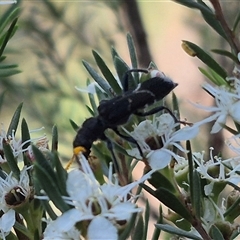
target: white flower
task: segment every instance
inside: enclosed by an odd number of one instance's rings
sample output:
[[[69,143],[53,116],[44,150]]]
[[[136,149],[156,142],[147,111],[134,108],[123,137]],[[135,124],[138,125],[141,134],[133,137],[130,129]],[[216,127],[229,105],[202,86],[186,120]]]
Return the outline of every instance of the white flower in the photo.
[[[29,197],[31,193],[31,188],[29,185],[29,179],[28,172],[27,172],[29,168],[24,167],[20,174],[20,179],[18,180],[14,177],[12,172],[8,174],[2,171],[2,174],[6,175],[5,176],[5,178],[0,177],[0,209],[4,212],[13,207],[20,205],[26,201]]]
[[[64,240],[62,239],[68,240],[72,240],[79,239],[80,233],[74,226],[72,228],[65,232],[61,232],[57,229],[59,229],[59,224],[66,224],[66,222],[56,221],[50,221],[47,225],[47,226],[44,232],[44,240]]]
[[[150,177],[153,171],[150,172],[145,175],[138,181],[129,184],[125,186],[120,186],[116,177],[112,173],[112,166],[110,165],[108,181],[102,185],[97,181],[87,161],[81,153],[79,159],[83,171],[76,169],[73,170],[68,174],[68,178],[66,184],[69,197],[64,197],[66,202],[74,207],[68,211],[65,212],[52,223],[55,227],[60,233],[66,233],[74,227],[77,222],[88,221],[89,223],[87,230],[87,239],[118,239],[118,226],[127,223],[133,213],[141,212],[142,210],[135,205],[132,201],[134,197],[130,198],[132,189],[136,186]],[[48,239],[47,232],[46,231],[44,235]]]
[[[0,5],[10,4],[17,3],[17,1],[15,0],[10,0],[8,1],[0,1]]]
[[[25,203],[25,202],[29,197],[31,193],[31,189],[29,186],[29,179],[27,171],[28,170],[25,166],[24,168],[20,174],[20,178],[18,181],[14,176],[13,178],[13,173],[8,174],[2,171],[0,179],[0,209],[4,214],[1,216],[0,221],[0,238],[3,239],[8,235],[15,222],[15,212],[13,209]]]
[[[192,126],[187,126],[177,130],[176,129],[180,124],[175,122],[173,118],[170,114],[162,114],[161,116],[157,117],[151,122],[150,120],[146,120],[142,122],[137,126],[135,128],[133,132],[129,133],[138,143],[147,159],[149,164],[151,168],[156,170],[161,169],[167,166],[170,162],[173,157],[178,162],[181,158],[180,156],[173,152],[171,148],[174,147],[183,152],[187,151],[180,145],[180,141],[185,141],[194,138],[198,134],[199,128],[194,125]],[[137,158],[141,159],[140,153],[136,147],[131,150],[127,150],[128,154]]]
[[[204,160],[204,153],[193,153],[193,158],[196,164],[198,165],[197,170],[201,175],[201,177],[209,180],[212,182],[231,182],[237,185],[240,183],[240,175],[237,173],[240,169],[240,156],[238,156],[234,158],[224,159],[224,160],[217,156],[213,156],[212,154],[213,148],[210,148],[210,159],[207,161]],[[207,186],[204,192],[208,195],[213,186],[211,185]]]
[[[5,238],[10,232],[15,222],[15,211],[11,209],[9,210],[1,216],[0,221],[0,237],[1,239],[5,239]]]
[[[0,130],[0,151],[3,151],[3,144],[4,142],[8,144],[11,148],[14,156],[19,162],[23,160],[23,158],[22,153],[27,151],[28,154],[31,160],[33,158],[33,154],[32,152],[31,145],[27,146],[29,147],[25,149],[24,146],[32,142],[36,144],[39,149],[43,152],[48,148],[47,143],[48,145],[48,141],[45,135],[40,137],[30,139],[24,142],[22,142],[22,139],[17,139],[15,136],[15,131],[13,130],[11,134],[7,136],[7,134],[2,125],[1,129]],[[0,153],[0,163],[4,163],[7,161],[2,153],[1,155]],[[40,129],[31,130],[30,133],[37,132],[41,131],[43,128],[38,128]]]
[[[79,91],[79,92],[86,93],[95,94],[96,92],[96,88],[100,89],[102,92],[105,92],[100,86],[98,83],[94,82],[90,83],[86,88],[80,88],[75,86],[75,89]]]
[[[239,89],[237,88],[231,88],[224,86],[218,87],[214,87],[209,84],[204,84],[202,87],[214,97],[216,106],[210,107],[205,107],[198,104],[194,104],[194,105],[214,114],[210,116],[196,124],[200,125],[211,121],[215,121],[215,122],[212,128],[211,133],[215,133],[219,132],[226,123],[227,117],[230,116],[232,117],[233,121],[240,123],[240,100]]]

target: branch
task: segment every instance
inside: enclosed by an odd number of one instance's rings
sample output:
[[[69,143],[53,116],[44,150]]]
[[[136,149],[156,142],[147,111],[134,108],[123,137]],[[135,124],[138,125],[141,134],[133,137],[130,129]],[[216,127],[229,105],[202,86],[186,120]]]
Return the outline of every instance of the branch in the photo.
[[[215,12],[216,19],[219,21],[225,32],[227,37],[228,41],[236,55],[240,52],[240,47],[238,45],[237,38],[236,40],[234,32],[229,28],[229,27],[227,23],[223,14],[221,6],[219,2],[219,0],[210,0],[214,8]]]
[[[152,60],[152,59],[148,45],[147,40],[146,34],[140,14],[137,3],[135,0],[123,0],[123,6],[122,4],[123,9],[123,13],[127,22],[130,33],[133,35],[134,42],[136,43],[137,52],[139,61],[141,67],[145,67],[146,68]]]

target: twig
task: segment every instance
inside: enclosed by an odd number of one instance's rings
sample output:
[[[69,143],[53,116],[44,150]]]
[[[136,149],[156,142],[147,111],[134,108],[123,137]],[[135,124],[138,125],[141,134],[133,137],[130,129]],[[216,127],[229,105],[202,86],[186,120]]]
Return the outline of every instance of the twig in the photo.
[[[147,40],[147,39],[143,24],[138,7],[137,2],[134,0],[123,0],[123,10],[125,18],[127,21],[128,27],[131,34],[133,35],[134,41],[136,45],[140,66],[144,67],[148,66],[152,59],[148,45]]]
[[[227,23],[223,14],[221,6],[219,2],[219,0],[210,0],[213,6],[215,11],[215,15],[217,19],[220,23],[225,32],[229,43],[234,51],[236,55],[240,52],[240,47],[237,45],[239,45],[235,37],[235,36],[234,32],[230,29]]]

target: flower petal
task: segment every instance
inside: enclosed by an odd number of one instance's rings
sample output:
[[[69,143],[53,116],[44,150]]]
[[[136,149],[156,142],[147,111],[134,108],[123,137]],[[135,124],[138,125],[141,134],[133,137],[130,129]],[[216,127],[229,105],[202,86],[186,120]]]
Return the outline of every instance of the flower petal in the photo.
[[[66,232],[73,228],[76,223],[82,220],[83,220],[83,215],[79,210],[75,209],[71,209],[65,212],[59,217],[56,220],[52,222],[51,223],[56,230],[60,232]]]
[[[1,231],[5,232],[6,233],[10,232],[10,231],[13,226],[15,222],[15,211],[11,209],[10,210],[5,213],[4,213],[0,219],[0,227]]]
[[[188,140],[193,138],[197,135],[199,131],[199,127],[198,127],[194,125],[191,127],[188,126],[183,128],[178,131],[174,135],[172,139],[172,141],[176,141],[175,142]]]
[[[215,133],[219,132],[222,128],[222,125],[226,123],[227,115],[221,114],[218,118],[214,124],[210,133],[212,134]]]
[[[113,240],[118,239],[117,229],[110,221],[103,217],[99,216],[96,216],[91,222],[88,228],[88,233],[87,231],[88,239],[89,240],[94,240],[98,239],[98,240],[102,239],[104,240],[108,239],[109,240]]]
[[[167,151],[164,149],[158,149],[160,150],[156,150],[150,153],[148,159],[149,164],[153,170],[154,169],[157,170],[165,168],[170,162],[171,160],[171,154]]]
[[[232,105],[229,110],[230,115],[232,116],[233,120],[238,122],[239,124],[240,120],[240,101],[238,101]]]

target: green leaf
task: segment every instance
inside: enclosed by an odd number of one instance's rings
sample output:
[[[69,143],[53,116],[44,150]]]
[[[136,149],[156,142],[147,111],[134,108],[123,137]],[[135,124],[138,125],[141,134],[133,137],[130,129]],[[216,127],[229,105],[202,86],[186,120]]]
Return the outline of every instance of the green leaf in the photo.
[[[32,147],[34,156],[35,156],[36,161],[34,165],[35,182],[36,184],[40,184],[40,188],[42,188],[45,192],[49,198],[54,204],[61,212],[64,212],[70,209],[70,208],[65,202],[62,197],[61,192],[59,189],[59,186],[55,173],[50,165],[48,159],[47,161],[45,157],[40,150],[33,145]]]
[[[147,235],[149,223],[150,213],[150,206],[148,201],[146,201],[145,213],[144,218],[144,223],[143,234],[141,238],[138,238],[143,240],[147,239]]]
[[[170,192],[175,193],[176,193],[176,190],[174,186],[170,180],[161,173],[157,171],[155,172],[150,176],[152,177],[148,179],[148,182],[157,189],[160,187],[164,187],[170,191]]]
[[[199,67],[200,72],[204,75],[215,84],[219,86],[225,85],[225,87],[228,83],[220,76],[213,70],[209,68],[208,71],[204,69]]]
[[[63,167],[61,162],[58,156],[57,152],[55,152],[54,155],[54,165],[56,169],[57,182],[60,190],[61,194],[65,196],[69,196],[68,195],[66,187],[67,176],[68,176],[67,172],[64,167]]]
[[[186,231],[183,230],[167,224],[156,224],[155,227],[160,229],[166,232],[180,236],[186,237],[194,240],[201,240],[203,239],[199,237],[190,232]]]
[[[122,86],[124,85],[123,82],[124,78],[126,73],[129,69],[128,65],[119,57],[115,57],[114,60],[114,65],[116,69],[119,79],[121,80]],[[128,80],[127,78],[128,84],[128,88],[131,89],[135,89],[137,86],[138,82],[133,78],[131,74],[128,74]]]
[[[122,233],[120,234],[119,239],[120,240],[124,240],[128,239],[129,236],[133,229],[135,229],[135,225],[136,219],[139,215],[138,213],[134,213],[131,218],[127,225],[124,229]]]
[[[19,181],[20,177],[20,170],[17,164],[17,161],[14,156],[12,150],[11,146],[7,143],[3,142],[3,149],[4,155],[10,168],[14,175]]]
[[[201,13],[205,21],[221,36],[225,39],[227,40],[227,38],[225,33],[221,25],[217,20],[215,15],[213,12],[203,1],[199,0],[197,2],[190,0],[173,0],[176,2],[190,8],[194,8],[200,10]]]
[[[58,130],[56,125],[54,125],[52,129],[52,142],[51,151],[53,152],[58,150]]]
[[[17,22],[18,18],[14,19],[9,28],[7,31],[7,32],[2,42],[0,50],[0,56],[2,56],[4,50],[9,40],[13,35],[16,30],[15,26]]]
[[[216,16],[213,12],[211,13],[208,11],[206,11],[200,10],[204,19],[209,25],[210,26],[221,36],[226,40],[227,40],[227,37],[225,32],[223,28],[222,27],[221,23],[217,20]],[[208,7],[205,3],[204,1],[200,0],[197,1],[204,7]],[[209,10],[211,10],[210,7]]]
[[[138,63],[137,59],[136,50],[134,44],[133,38],[132,38],[131,34],[128,33],[127,36],[127,41],[129,52],[130,57],[132,66],[132,68],[137,69],[138,67]]]
[[[192,218],[190,214],[186,208],[178,198],[167,189],[161,187],[155,191],[155,197],[159,200],[165,205],[177,213],[190,222]]]
[[[233,32],[235,32],[237,28],[240,21],[240,11],[238,11],[238,15],[237,15],[235,20],[234,23],[233,28]]]
[[[236,63],[238,63],[238,59],[237,56],[236,56],[232,53],[228,51],[220,49],[212,49],[211,51],[222,56],[228,57],[229,58],[235,62]]]
[[[137,223],[134,229],[134,233],[132,235],[132,240],[136,240],[143,239],[144,233],[144,224],[143,217],[140,215],[138,219]]]
[[[202,210],[201,201],[202,197],[201,192],[202,192],[199,174],[198,173],[196,169],[194,167],[194,162],[192,158],[192,153],[190,141],[187,141],[186,146],[187,152],[188,150],[187,157],[188,155],[189,174],[190,195],[190,197],[193,209],[194,209],[194,212],[199,219],[201,215],[201,208]]]
[[[198,46],[195,44],[191,42],[183,40],[183,45],[187,46],[187,47],[193,51],[198,58],[210,68],[213,70],[224,79],[227,77],[227,73],[213,58]]]
[[[111,88],[107,81],[103,78],[91,67],[89,63],[83,60],[83,62],[82,60],[84,66],[92,77],[106,93],[110,96],[112,96]]]
[[[23,118],[22,120],[21,129],[22,143],[26,142],[22,147],[22,149],[27,149],[30,144],[30,135],[28,126],[26,120]]]
[[[54,220],[58,217],[56,213],[54,212],[51,205],[50,205],[48,201],[41,201],[41,203],[43,206],[45,210],[48,214],[52,220]]]
[[[156,240],[160,239],[159,237],[161,233],[161,229],[155,227],[154,232],[152,238],[152,240]],[[162,224],[163,222],[163,212],[161,204],[159,207],[159,216],[157,222],[157,224]]]
[[[210,232],[212,239],[217,240],[224,240],[225,239],[222,234],[220,230],[213,224],[210,229]]]
[[[0,34],[4,32],[4,30],[9,23],[14,21],[19,15],[20,11],[20,8],[16,8],[12,5],[13,8],[14,8],[16,9],[12,9],[10,7],[9,11],[6,11],[5,14],[3,14],[0,20]]]
[[[21,71],[17,69],[3,69],[1,70],[0,68],[0,76],[1,78],[6,77],[8,77],[16,74],[21,73]]]
[[[18,65],[14,64],[3,64],[5,65],[0,65],[0,70],[5,69],[9,69],[18,67]]]
[[[92,109],[91,109],[87,106],[89,112],[94,116],[96,116],[98,114],[97,105],[95,101],[94,95],[90,93],[88,95],[90,103],[92,107]],[[90,83],[90,81],[88,78],[87,80],[87,85],[91,84]]]
[[[24,103],[20,103],[15,112],[11,120],[9,127],[7,131],[7,136],[12,136],[12,132],[13,133],[15,137],[15,133],[17,129],[19,121],[22,108],[23,104]]]
[[[119,85],[117,81],[105,63],[101,57],[97,52],[93,50],[92,52],[96,62],[103,75],[108,82],[109,84],[117,95],[121,94],[122,90]]]
[[[205,12],[207,15],[207,13],[209,14],[213,14],[212,10],[208,7],[201,4],[192,0],[174,0],[174,2],[175,2],[188,7],[190,8],[194,8],[200,10],[201,12]]]
[[[193,186],[192,188],[193,192],[192,193],[192,199],[191,199],[194,211],[196,216],[199,218],[201,217],[202,208],[201,201],[202,197],[203,197],[201,193],[202,193],[200,177],[199,174],[195,168],[193,171],[193,181],[189,183]]]
[[[5,93],[5,91],[3,91],[0,95],[0,111],[1,111],[3,104]]]
[[[237,239],[237,235],[238,237],[240,233],[238,229],[234,231],[233,232],[229,239],[232,240],[236,240]]]
[[[73,120],[69,119],[71,125],[76,132],[79,128],[79,127]]]
[[[112,47],[111,49],[111,53],[113,61],[115,61],[113,60],[117,57],[120,57],[116,50],[114,50],[116,49]]]

